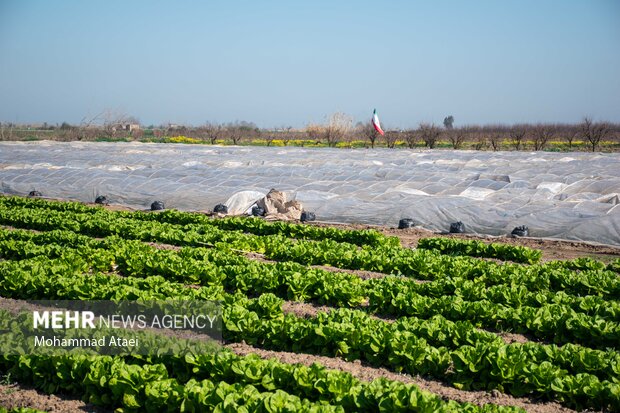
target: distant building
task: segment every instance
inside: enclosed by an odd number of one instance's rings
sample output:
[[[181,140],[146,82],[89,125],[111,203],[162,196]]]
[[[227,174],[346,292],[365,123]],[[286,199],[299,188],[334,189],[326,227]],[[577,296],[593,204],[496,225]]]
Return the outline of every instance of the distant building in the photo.
[[[140,125],[135,123],[122,123],[116,125],[111,129],[114,131],[126,131],[131,132],[136,131],[141,129]]]

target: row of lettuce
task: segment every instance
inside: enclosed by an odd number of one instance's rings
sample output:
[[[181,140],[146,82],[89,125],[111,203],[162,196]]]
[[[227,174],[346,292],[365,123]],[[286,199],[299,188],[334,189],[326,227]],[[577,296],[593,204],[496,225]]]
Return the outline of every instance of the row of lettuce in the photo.
[[[100,214],[105,213],[121,217],[150,221],[164,222],[180,225],[187,225],[210,226],[226,230],[235,230],[257,235],[281,235],[292,238],[320,240],[321,239],[330,239],[340,242],[346,242],[358,245],[370,245],[375,246],[386,245],[399,246],[399,240],[395,237],[387,237],[376,231],[370,230],[350,230],[297,224],[288,222],[270,222],[257,218],[228,217],[223,219],[213,219],[203,214],[183,212],[175,210],[167,210],[157,213],[147,213],[140,211],[131,212],[127,211],[109,211],[97,206],[91,206],[75,202],[64,202],[52,201],[34,198],[8,197],[0,197],[0,205],[9,208],[19,207],[60,211],[83,214]]]
[[[371,230],[350,230],[299,224],[287,222],[269,222],[259,218],[227,217],[223,219],[214,219],[202,214],[168,210],[158,213],[153,213],[118,211],[112,212],[101,208],[73,202],[60,202],[50,201],[33,198],[0,197],[0,205],[10,208],[19,207],[60,211],[83,214],[96,213],[105,213],[127,218],[180,225],[201,226],[205,225],[225,230],[240,231],[256,235],[281,235],[286,237],[299,239],[322,240],[327,239],[338,242],[344,242],[361,246],[365,245],[373,247],[400,247],[399,238],[386,236],[377,231]],[[469,241],[436,238],[425,240],[420,244],[419,248],[433,249],[447,254],[466,255],[487,258],[494,258],[517,262],[533,264],[540,260],[541,252],[524,247],[493,243],[485,243],[473,240]]]
[[[269,293],[252,299],[241,293],[226,293],[221,284],[198,288],[192,288],[156,276],[144,278],[118,277],[91,273],[95,265],[103,263],[94,251],[89,257],[70,251],[57,258],[41,256],[25,260],[1,262],[3,278],[0,288],[0,295],[17,298],[106,299],[199,298],[204,299],[222,299],[224,303],[225,338],[229,340],[246,342],[261,347],[277,350],[296,351],[363,360],[374,365],[443,379],[460,388],[498,389],[516,395],[538,395],[579,407],[602,407],[619,408],[620,394],[620,360],[615,350],[595,350],[575,345],[556,346],[531,343],[506,345],[495,335],[477,330],[468,322],[453,322],[439,316],[426,320],[410,317],[391,322],[375,319],[363,311],[342,309],[307,318],[282,313],[282,300]]]
[[[96,207],[97,212],[86,214],[17,206],[0,208],[0,223],[17,227],[41,230],[64,229],[95,237],[118,235],[124,238],[183,246],[211,246],[263,253],[269,258],[284,261],[293,261],[306,265],[324,264],[346,269],[375,271],[427,280],[461,275],[464,270],[473,277],[482,272],[504,278],[527,277],[532,283],[540,282],[544,288],[563,289],[567,278],[576,279],[570,283],[581,282],[582,295],[596,294],[602,290],[606,294],[618,296],[620,290],[616,277],[612,276],[614,265],[607,266],[597,261],[586,259],[526,266],[514,264],[500,265],[494,262],[473,259],[467,256],[457,257],[442,255],[434,250],[417,249],[413,250],[396,246],[377,247],[366,245],[360,247],[354,244],[325,239],[318,241],[294,240],[281,235],[258,236],[237,231],[228,231],[205,225],[179,225],[124,217]],[[592,276],[586,280],[576,270],[589,270]],[[155,216],[160,214],[142,214]],[[460,241],[466,243],[473,241]]]
[[[58,231],[39,233],[17,230],[12,231],[0,230],[0,253],[6,259],[23,259],[37,256],[58,257],[71,251],[83,257],[87,257],[96,270],[106,272],[117,271],[126,276],[137,277],[159,276],[188,285],[199,285],[221,288],[230,292],[238,291],[248,294],[272,293],[282,298],[297,301],[309,301],[339,307],[361,308],[381,315],[431,317],[439,315],[454,321],[467,321],[478,327],[517,331],[561,344],[574,342],[598,348],[615,347],[620,340],[620,303],[600,295],[579,296],[560,291],[537,289],[528,290],[522,281],[486,285],[482,278],[472,279],[453,277],[438,279],[428,283],[418,283],[408,278],[387,276],[382,278],[364,280],[352,274],[307,268],[295,263],[270,263],[254,261],[230,251],[200,248],[186,248],[175,250],[164,250],[139,242],[113,237],[97,240],[70,232]]]

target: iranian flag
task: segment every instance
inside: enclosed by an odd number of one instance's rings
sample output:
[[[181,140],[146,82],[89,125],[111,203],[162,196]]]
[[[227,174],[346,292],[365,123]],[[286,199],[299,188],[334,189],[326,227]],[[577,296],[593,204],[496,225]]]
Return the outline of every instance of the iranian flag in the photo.
[[[374,109],[373,114],[372,123],[375,129],[379,134],[383,136],[384,135],[384,131],[381,128],[379,119],[377,114],[376,109]]]

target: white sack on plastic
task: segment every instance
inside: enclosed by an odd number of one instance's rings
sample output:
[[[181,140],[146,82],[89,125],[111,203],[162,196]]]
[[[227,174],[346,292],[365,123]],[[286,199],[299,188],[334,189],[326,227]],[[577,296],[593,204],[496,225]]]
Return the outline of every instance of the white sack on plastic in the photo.
[[[224,204],[228,207],[228,215],[239,215],[247,213],[250,208],[260,199],[264,197],[264,193],[256,191],[240,191],[231,196]]]

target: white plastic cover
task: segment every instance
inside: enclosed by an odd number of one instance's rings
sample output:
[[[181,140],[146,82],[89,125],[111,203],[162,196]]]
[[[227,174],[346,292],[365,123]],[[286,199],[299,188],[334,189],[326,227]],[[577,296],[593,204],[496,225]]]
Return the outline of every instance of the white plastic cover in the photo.
[[[228,214],[233,215],[239,215],[246,214],[251,211],[252,206],[256,204],[257,201],[265,196],[265,194],[257,191],[241,191],[234,194],[229,198],[228,198],[224,204],[228,207]]]
[[[447,231],[451,222],[462,220],[468,231],[494,235],[507,234],[517,225],[527,225],[532,236],[564,238],[620,245],[620,154],[527,152],[426,151],[398,149],[359,150],[249,147],[228,147],[173,144],[115,143],[1,142],[0,147],[0,192],[25,195],[32,190],[39,190],[45,196],[93,202],[97,195],[106,195],[111,202],[147,209],[153,200],[162,200],[168,208],[187,210],[209,210],[241,191],[255,191],[264,195],[272,188],[293,193],[306,210],[315,212],[318,220],[396,226],[400,218],[412,218],[433,230]],[[246,193],[239,197],[240,204],[250,200]]]

